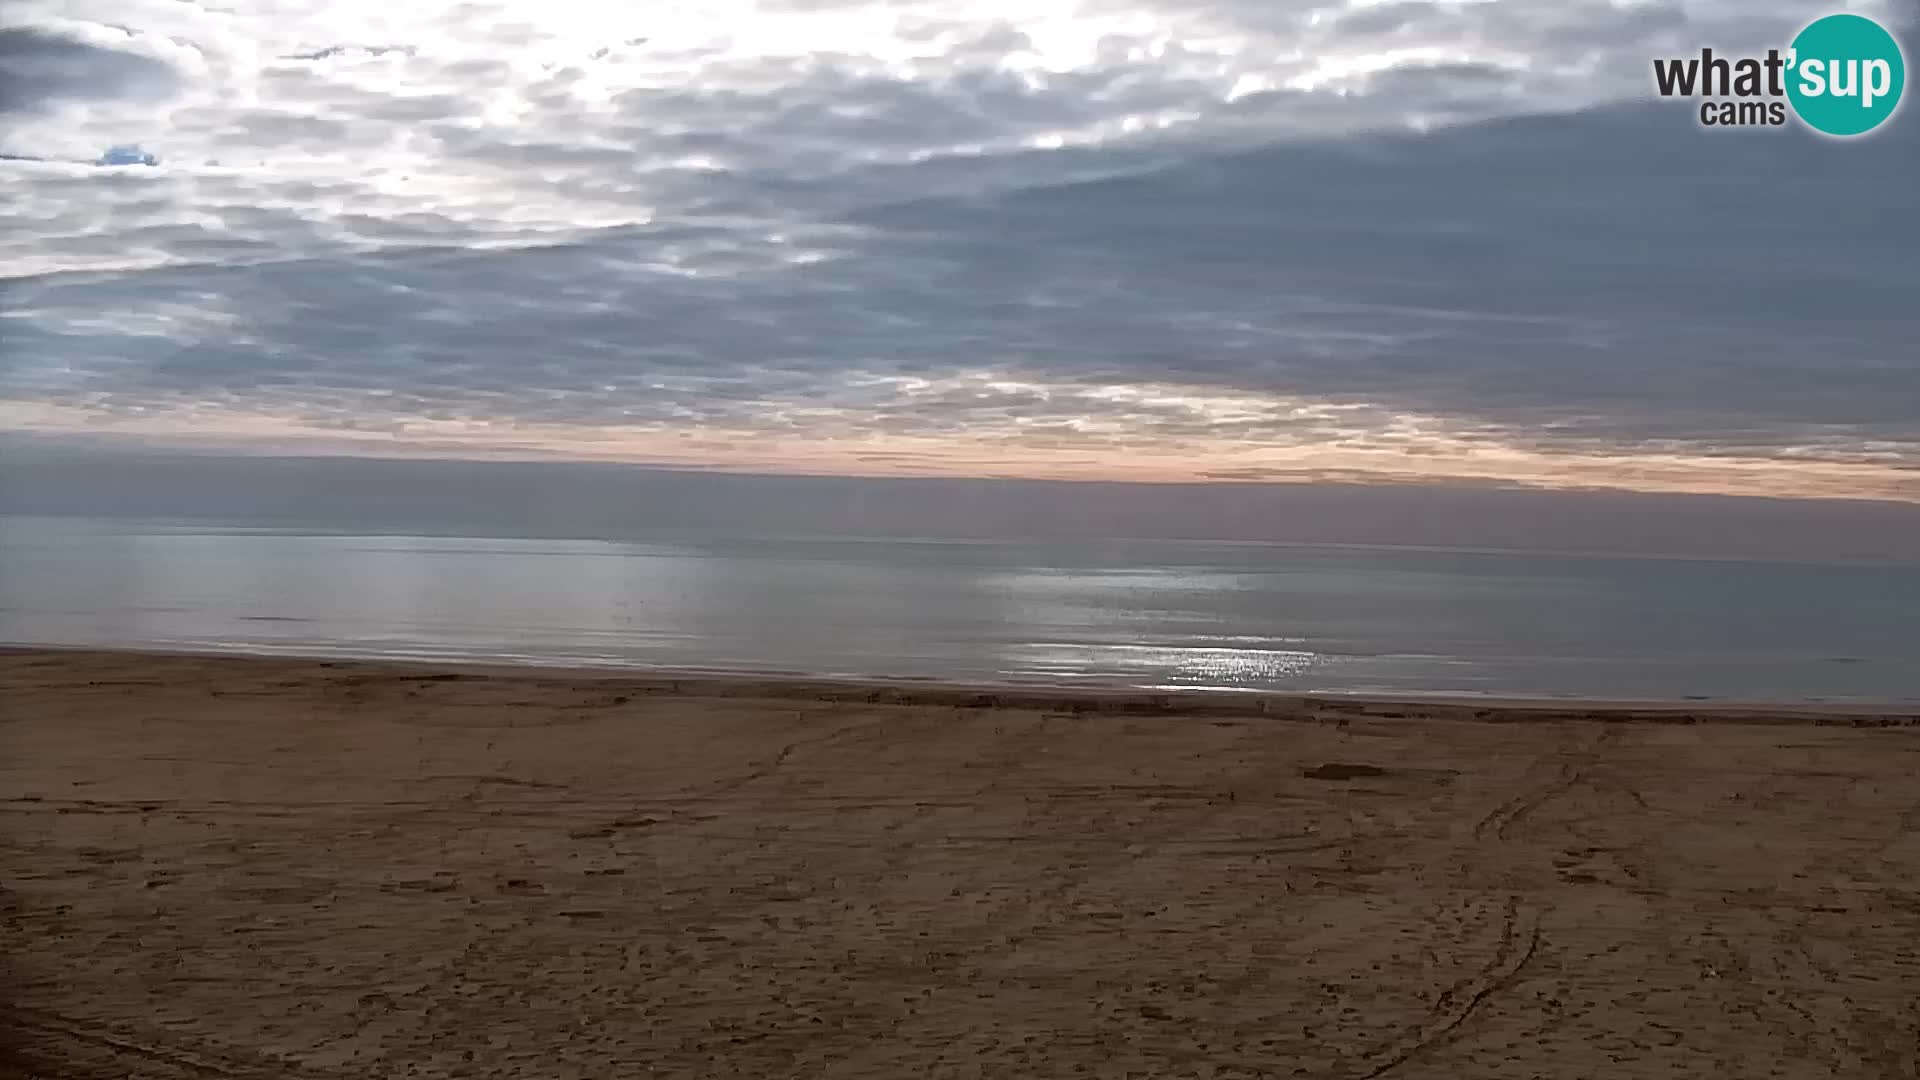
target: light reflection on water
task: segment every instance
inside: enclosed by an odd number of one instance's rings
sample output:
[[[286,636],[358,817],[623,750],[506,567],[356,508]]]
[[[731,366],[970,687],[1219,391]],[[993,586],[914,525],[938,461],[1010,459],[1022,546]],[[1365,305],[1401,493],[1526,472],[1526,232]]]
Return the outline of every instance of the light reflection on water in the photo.
[[[1249,645],[1239,647],[1047,643],[1029,643],[1010,647],[1004,651],[1013,673],[1037,676],[1080,676],[1090,673],[1113,674],[1129,681],[1163,679],[1177,685],[1196,687],[1254,687],[1310,678],[1339,659],[1307,651],[1262,648]]]
[[[1780,699],[1920,699],[1920,568],[1798,565],[1276,545],[1179,543],[940,543],[818,538],[728,537],[634,541],[327,535],[130,523],[0,517],[0,640],[59,644],[236,647],[263,651],[953,678],[1112,682],[1153,687]]]

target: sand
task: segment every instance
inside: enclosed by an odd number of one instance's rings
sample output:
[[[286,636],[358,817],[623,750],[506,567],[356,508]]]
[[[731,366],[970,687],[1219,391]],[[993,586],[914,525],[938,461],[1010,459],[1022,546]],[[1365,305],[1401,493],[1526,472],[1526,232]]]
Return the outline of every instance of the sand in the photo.
[[[14,651],[0,657],[0,793],[6,995],[0,1017],[16,1075],[77,1078],[694,1077],[1913,1077],[1920,1073],[1920,718],[1895,715],[1251,699],[440,669],[299,660]]]

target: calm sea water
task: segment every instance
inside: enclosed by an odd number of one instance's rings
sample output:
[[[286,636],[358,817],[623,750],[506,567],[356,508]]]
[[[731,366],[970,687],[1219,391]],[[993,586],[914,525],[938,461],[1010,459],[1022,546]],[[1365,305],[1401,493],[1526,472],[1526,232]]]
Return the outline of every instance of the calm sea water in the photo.
[[[148,522],[0,517],[0,640],[13,643],[109,645],[979,679],[1086,680],[1158,687],[1765,700],[1920,700],[1920,569],[1239,543],[879,540],[817,537],[665,537],[627,542],[297,533]]]

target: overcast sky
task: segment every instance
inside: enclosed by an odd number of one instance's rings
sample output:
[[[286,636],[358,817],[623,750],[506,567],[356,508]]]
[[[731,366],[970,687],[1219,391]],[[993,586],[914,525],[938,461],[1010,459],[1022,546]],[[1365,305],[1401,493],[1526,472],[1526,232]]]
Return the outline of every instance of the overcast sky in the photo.
[[[1331,0],[959,0],[923,3],[288,0],[13,0],[0,15],[0,430],[244,451],[599,458],[765,471],[1184,480],[1428,481],[1920,501],[1920,120],[1910,107],[1871,137],[1837,142],[1794,130],[1704,131],[1688,104],[1650,100],[1652,57],[1784,47],[1801,24],[1834,9],[1904,19],[1889,5],[1740,0],[1484,0],[1456,3]],[[94,166],[108,148],[130,143],[160,165]]]

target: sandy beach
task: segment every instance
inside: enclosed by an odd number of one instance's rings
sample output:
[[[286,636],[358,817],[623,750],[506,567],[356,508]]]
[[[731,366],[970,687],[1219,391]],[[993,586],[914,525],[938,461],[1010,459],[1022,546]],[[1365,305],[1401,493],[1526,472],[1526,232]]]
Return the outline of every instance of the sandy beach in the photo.
[[[14,650],[0,655],[0,784],[6,1075],[52,1078],[721,1077],[1913,1077],[1920,1074],[1920,717],[1898,713],[1255,698],[415,667],[357,662]]]

